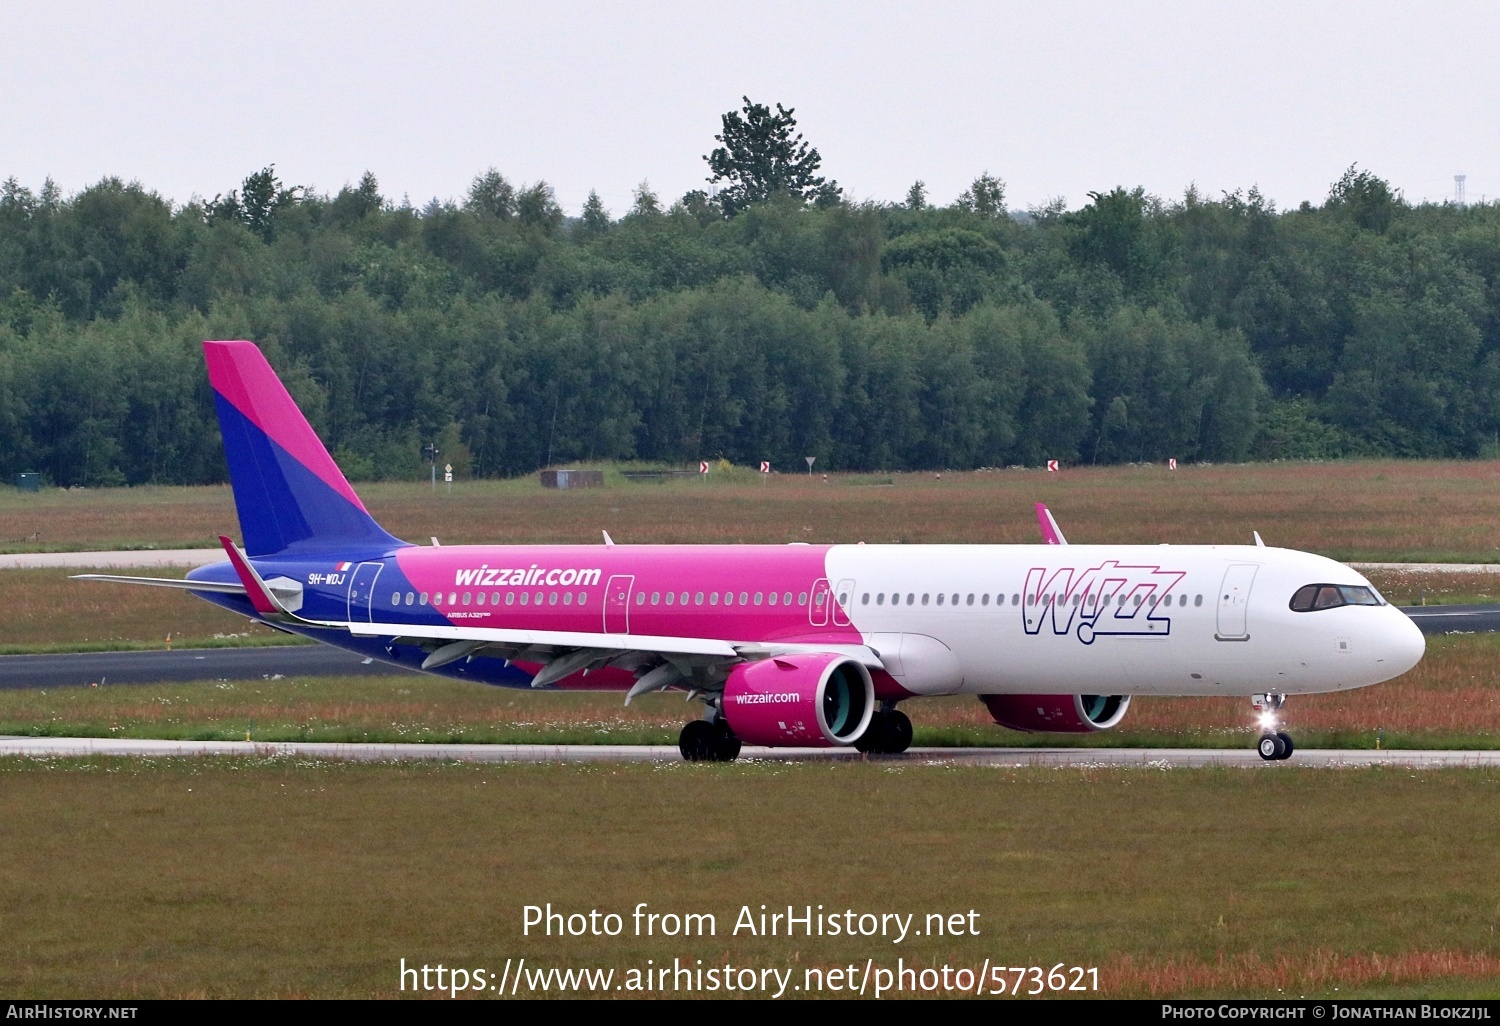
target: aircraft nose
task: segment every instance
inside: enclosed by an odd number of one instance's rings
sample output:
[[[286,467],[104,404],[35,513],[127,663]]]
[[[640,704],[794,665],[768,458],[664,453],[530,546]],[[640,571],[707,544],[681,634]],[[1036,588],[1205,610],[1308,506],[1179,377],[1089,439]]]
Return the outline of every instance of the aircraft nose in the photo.
[[[1391,622],[1381,643],[1385,653],[1383,658],[1384,666],[1389,670],[1392,677],[1405,673],[1417,665],[1425,653],[1425,636],[1410,617],[1396,607],[1388,607],[1391,617]]]

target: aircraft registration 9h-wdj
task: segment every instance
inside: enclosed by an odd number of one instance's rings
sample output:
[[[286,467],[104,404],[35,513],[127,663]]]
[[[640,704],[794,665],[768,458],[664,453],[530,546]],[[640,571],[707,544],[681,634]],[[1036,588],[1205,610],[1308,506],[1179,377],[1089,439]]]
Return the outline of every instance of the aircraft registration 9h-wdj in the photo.
[[[733,760],[743,743],[788,747],[852,746],[870,753],[902,752],[911,742],[912,725],[897,704],[925,696],[974,694],[1001,726],[1027,731],[1081,732],[1108,729],[1122,721],[1133,695],[1248,696],[1264,711],[1258,750],[1265,760],[1287,758],[1294,746],[1276,720],[1285,697],[1373,685],[1411,670],[1425,651],[1420,630],[1353,569],[1318,555],[1260,545],[1068,545],[1043,507],[1044,545],[613,545],[487,545],[417,546],[392,537],[371,517],[257,347],[245,341],[208,341],[204,347],[243,538],[243,549],[221,536],[228,560],[193,570],[184,581],[86,574],[89,579],[183,588],[249,618],[410,669],[504,687],[624,691],[626,700],[662,688],[688,691],[704,711],[681,730],[680,750],[688,760]]]

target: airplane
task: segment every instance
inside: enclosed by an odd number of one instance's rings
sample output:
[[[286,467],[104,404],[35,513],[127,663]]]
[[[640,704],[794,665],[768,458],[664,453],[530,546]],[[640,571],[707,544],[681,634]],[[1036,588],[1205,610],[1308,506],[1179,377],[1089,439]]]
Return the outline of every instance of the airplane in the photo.
[[[998,725],[1020,731],[1076,733],[1110,729],[1123,721],[1133,695],[1247,696],[1262,715],[1257,750],[1266,761],[1286,759],[1295,748],[1279,717],[1286,697],[1374,685],[1409,671],[1425,652],[1417,626],[1352,568],[1319,555],[1276,547],[1241,545],[1069,545],[1046,507],[1036,508],[1048,545],[939,544],[625,545],[529,545],[416,545],[387,534],[362,503],[257,346],[248,341],[207,341],[203,345],[243,541],[220,536],[227,560],[192,570],[184,580],[81,574],[82,579],[179,588],[254,620],[412,670],[501,687],[623,691],[625,701],[665,688],[683,691],[702,708],[680,731],[679,750],[688,761],[732,761],[745,744],[793,748],[850,746],[864,753],[900,753],[912,743],[912,721],[898,706],[926,696],[975,694]]]

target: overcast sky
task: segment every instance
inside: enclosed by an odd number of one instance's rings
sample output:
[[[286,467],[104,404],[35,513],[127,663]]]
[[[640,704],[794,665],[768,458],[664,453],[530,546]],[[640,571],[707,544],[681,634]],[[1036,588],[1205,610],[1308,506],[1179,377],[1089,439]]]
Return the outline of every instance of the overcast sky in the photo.
[[[434,2],[48,2],[0,1],[0,174],[37,189],[49,175],[69,194],[109,174],[136,180],[178,202],[227,191],[270,162],[284,181],[332,193],[370,169],[393,200],[462,197],[474,175],[493,165],[517,183],[545,179],[571,214],[594,187],[618,217],[643,178],[667,201],[703,184],[721,114],[750,98],[795,107],[800,129],[823,156],[823,169],[857,199],[899,201],[914,180],[925,180],[932,200],[946,204],[985,169],[1006,181],[1008,205],[1021,209],[1059,196],[1080,207],[1089,191],[1136,185],[1173,200],[1192,182],[1208,195],[1256,185],[1282,207],[1320,200],[1354,161],[1388,179],[1412,201],[1450,199],[1456,173],[1466,173],[1469,200],[1500,193],[1500,4],[1353,2],[860,2]]]

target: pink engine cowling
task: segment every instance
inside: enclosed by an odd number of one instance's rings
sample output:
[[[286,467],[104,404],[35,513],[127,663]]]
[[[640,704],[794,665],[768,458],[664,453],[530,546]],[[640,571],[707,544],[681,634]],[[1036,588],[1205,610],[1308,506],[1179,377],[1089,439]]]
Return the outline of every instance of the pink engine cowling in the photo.
[[[830,747],[853,744],[868,728],[875,706],[874,689],[870,672],[861,664],[840,655],[828,653],[796,653],[743,664],[732,669],[725,686],[722,711],[735,735],[747,744],[789,747]]]
[[[1041,732],[1082,733],[1110,729],[1118,724],[1128,708],[1130,696],[1072,695],[981,695],[980,698],[997,724],[1018,731]]]

